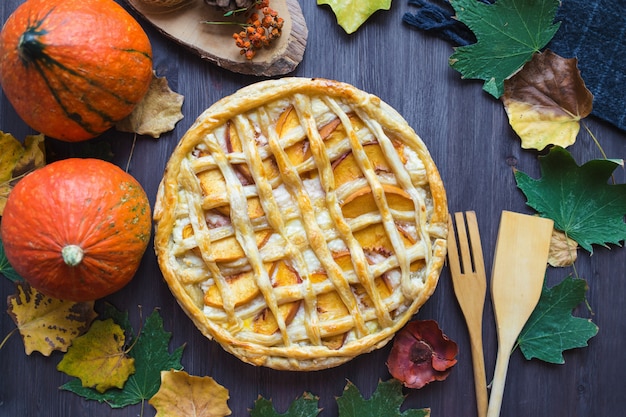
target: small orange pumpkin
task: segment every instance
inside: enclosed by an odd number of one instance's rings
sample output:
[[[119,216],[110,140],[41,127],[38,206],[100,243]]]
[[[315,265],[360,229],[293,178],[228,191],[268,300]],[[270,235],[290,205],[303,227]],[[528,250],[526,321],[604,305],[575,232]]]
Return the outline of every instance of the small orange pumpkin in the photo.
[[[2,240],[8,261],[20,276],[36,289],[49,296],[72,301],[89,301],[99,299],[120,289],[130,281],[135,274],[148,244],[151,233],[151,214],[149,202],[145,192],[137,180],[113,164],[102,160],[73,158],[54,162],[31,173],[19,181],[9,195],[0,225]]]
[[[139,24],[125,9],[112,0],[28,0],[15,10],[6,22],[0,34],[0,83],[7,97],[20,117],[32,128],[48,136],[70,142],[81,141],[97,136],[131,113],[147,92],[152,79],[152,50],[148,37]]]

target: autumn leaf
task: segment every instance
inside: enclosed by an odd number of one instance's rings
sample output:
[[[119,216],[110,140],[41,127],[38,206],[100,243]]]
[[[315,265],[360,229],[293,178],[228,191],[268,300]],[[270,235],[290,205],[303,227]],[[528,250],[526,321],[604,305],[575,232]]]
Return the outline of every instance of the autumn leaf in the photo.
[[[493,5],[475,0],[450,0],[456,12],[456,18],[470,28],[477,38],[476,43],[456,48],[450,59],[450,65],[462,74],[463,78],[481,79],[485,81],[483,89],[498,99],[504,93],[504,81],[520,69],[532,57],[533,53],[538,52],[550,41],[560,26],[553,23],[560,0],[497,0]]]
[[[577,242],[569,238],[561,231],[553,229],[549,251],[548,264],[554,267],[564,267],[573,265],[577,258],[577,250],[578,246]]]
[[[157,393],[148,401],[157,411],[156,417],[222,417],[232,415],[227,403],[229,396],[229,391],[209,376],[202,377],[192,376],[183,371],[161,371],[161,384]]]
[[[72,345],[57,366],[57,370],[80,379],[83,387],[93,388],[102,393],[111,388],[122,388],[129,377],[135,371],[134,359],[128,357],[124,351],[125,341],[124,330],[111,319],[94,321],[88,332],[74,340]]]
[[[158,139],[161,134],[173,130],[177,122],[184,117],[181,111],[182,105],[184,100],[183,96],[171,90],[165,77],[158,77],[154,75],[148,91],[142,100],[135,108],[131,114],[116,124],[116,129],[120,131],[135,133],[142,135],[148,135]]]
[[[528,205],[537,211],[541,216],[554,220],[554,226],[576,241],[583,248],[591,253],[593,244],[608,246],[608,244],[619,244],[626,239],[626,224],[623,219],[626,214],[626,184],[609,184],[608,181],[617,166],[623,166],[623,160],[598,159],[590,161],[579,167],[569,152],[555,145],[548,154],[539,158],[542,177],[537,180],[520,171],[515,171],[515,178],[518,186],[526,196]]]
[[[129,357],[134,358],[135,373],[131,375],[122,389],[111,389],[101,393],[94,389],[83,387],[79,379],[74,379],[63,385],[61,389],[70,391],[87,399],[106,403],[113,408],[121,408],[150,399],[158,391],[161,381],[161,371],[174,369],[178,370],[182,369],[181,361],[184,345],[178,348],[170,355],[168,345],[172,334],[163,330],[163,320],[156,309],[145,320],[141,333],[136,340],[126,314],[124,314],[109,306],[102,315],[103,319],[112,318],[117,324],[121,326],[127,336],[127,341],[132,347],[128,353]]]
[[[31,135],[26,137],[23,145],[10,134],[6,133],[0,131],[0,159],[0,217],[2,214],[9,194],[16,181],[28,173],[35,169],[45,165],[45,152],[43,143],[44,139],[44,135]]]
[[[531,60],[516,74],[504,82],[505,89],[502,98],[511,126],[521,139],[522,148],[542,150],[549,145],[557,145],[564,147],[574,144],[580,128],[579,121],[590,114],[592,110],[593,96],[587,89],[578,69],[576,58],[566,59],[548,50],[542,53],[536,53]]]
[[[38,135],[27,135],[24,141],[24,152],[15,165],[13,172],[13,177],[20,177],[36,169],[44,166],[46,162],[45,155],[44,139],[45,139],[44,135],[40,134]]]
[[[317,0],[317,5],[327,5],[331,7],[337,19],[337,23],[349,34],[354,33],[372,14],[378,10],[389,10],[391,6],[391,0]]]
[[[250,410],[250,417],[315,417],[320,413],[321,409],[318,408],[318,398],[307,392],[305,392],[302,397],[298,398],[291,403],[288,409],[285,413],[279,414],[275,409],[271,400],[260,397],[255,401],[253,409]]]
[[[79,303],[54,299],[44,295],[26,283],[16,282],[17,294],[8,297],[8,313],[16,324],[24,342],[26,355],[30,355],[34,350],[47,357],[55,350],[66,352],[74,339],[81,335],[88,330],[90,324],[97,316],[93,308],[95,302],[85,302]]]
[[[19,141],[10,134],[6,133],[0,131],[0,148],[3,150],[0,154],[0,181],[4,182],[11,179],[13,170],[17,163],[21,158],[24,152],[24,149]]]
[[[375,391],[368,400],[364,399],[357,388],[352,382],[348,381],[343,393],[337,400],[339,408],[339,417],[378,417],[382,416],[389,417],[430,417],[430,409],[412,409],[401,412],[400,408],[404,400],[401,381],[394,379],[384,382],[380,380]]]
[[[457,362],[458,347],[456,343],[445,335],[434,320],[412,320],[395,335],[392,348],[387,359],[387,366],[390,373],[393,377],[403,383],[404,387],[419,389],[431,382],[445,380],[450,373],[452,368]]]
[[[587,346],[587,341],[598,333],[598,327],[588,319],[572,316],[572,310],[585,300],[585,293],[587,289],[587,284],[585,280],[567,277],[559,284],[551,288],[544,287],[538,304],[519,336],[518,341],[519,346],[526,359],[536,358],[543,361],[556,364],[561,364],[565,362],[562,352],[566,350]]]

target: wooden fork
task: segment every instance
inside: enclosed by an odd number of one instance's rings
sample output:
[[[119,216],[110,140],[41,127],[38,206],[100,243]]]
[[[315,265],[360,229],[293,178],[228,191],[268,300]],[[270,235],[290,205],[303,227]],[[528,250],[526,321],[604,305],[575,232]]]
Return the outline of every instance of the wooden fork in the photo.
[[[462,212],[455,213],[455,219],[458,237],[458,247],[451,215],[448,220],[448,259],[454,290],[465,319],[468,328],[470,339],[478,417],[487,417],[488,399],[482,337],[482,322],[487,283],[479,231],[475,211],[467,211],[465,215],[470,239],[468,240],[465,220]],[[460,255],[462,262],[462,270],[459,258],[459,250],[460,246]]]

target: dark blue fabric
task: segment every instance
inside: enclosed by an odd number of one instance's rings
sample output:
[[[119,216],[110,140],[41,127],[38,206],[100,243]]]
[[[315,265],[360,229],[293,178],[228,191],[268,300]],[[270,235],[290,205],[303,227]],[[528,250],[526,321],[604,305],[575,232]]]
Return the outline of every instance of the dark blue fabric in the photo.
[[[626,15],[624,11],[626,0],[562,0],[562,5],[557,14],[557,21],[561,21],[561,26],[548,47],[561,56],[567,58],[578,57],[578,65],[587,87],[594,95],[593,114],[613,124],[622,130],[626,130],[626,62],[623,57],[626,52]]]
[[[623,59],[623,55],[626,50],[626,15],[623,10],[626,3],[622,0],[563,0],[555,18],[562,23],[555,36],[547,47],[564,58],[577,58],[580,71],[587,87],[594,95],[593,115],[611,123],[621,129],[626,131],[626,63]],[[417,7],[416,13],[405,13],[402,20],[408,24],[446,40],[455,46],[468,45],[476,41],[472,32],[462,23],[454,19],[454,11],[448,0],[409,0],[409,5]]]
[[[409,0],[409,4],[419,8],[415,14],[405,13],[403,17],[403,21],[408,24],[425,31],[430,32],[446,40],[456,46],[461,46],[476,42],[476,39],[471,31],[467,26],[453,19],[455,12],[451,5],[446,1],[439,1],[435,3],[431,0]]]

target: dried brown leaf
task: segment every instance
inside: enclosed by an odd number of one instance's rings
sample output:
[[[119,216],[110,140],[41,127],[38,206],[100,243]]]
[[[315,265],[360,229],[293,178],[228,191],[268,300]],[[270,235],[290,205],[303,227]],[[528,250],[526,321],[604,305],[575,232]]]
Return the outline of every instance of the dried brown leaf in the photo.
[[[541,150],[550,144],[566,147],[574,143],[580,128],[579,121],[591,113],[593,100],[593,96],[586,87],[577,67],[577,58],[565,59],[547,49],[544,53],[535,53],[532,59],[517,73],[505,82],[505,89],[502,98],[511,126],[521,138],[522,148]]]
[[[42,133],[37,135],[32,135],[26,136],[24,143],[24,152],[21,158],[17,162],[13,171],[13,178],[20,177],[38,168],[43,167],[46,163],[44,141],[45,137]]]
[[[548,263],[554,267],[565,267],[570,266],[577,260],[577,253],[578,243],[574,240],[567,237],[565,233],[559,230],[554,229],[552,234],[549,253]]]
[[[158,139],[161,134],[173,130],[177,122],[184,117],[181,111],[184,97],[170,89],[166,78],[153,75],[153,79],[148,92],[130,115],[116,124],[116,129],[120,131],[135,133],[142,135],[148,135]]]

